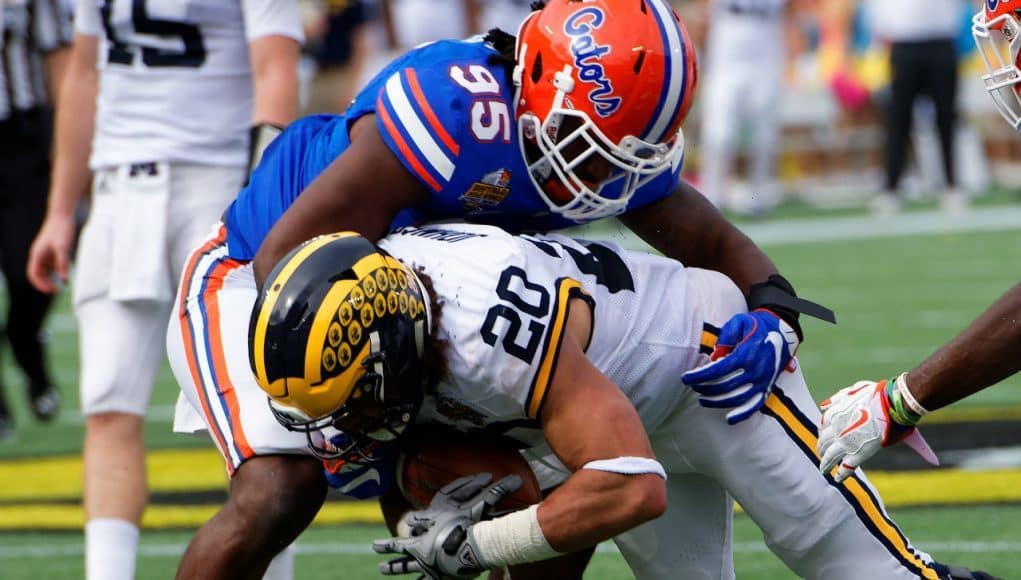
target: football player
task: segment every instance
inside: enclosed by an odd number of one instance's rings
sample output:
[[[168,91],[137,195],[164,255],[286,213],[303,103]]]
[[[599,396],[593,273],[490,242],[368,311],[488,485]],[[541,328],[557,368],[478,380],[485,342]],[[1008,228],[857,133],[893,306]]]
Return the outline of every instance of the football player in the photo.
[[[76,208],[92,182],[89,216],[78,247],[73,300],[79,324],[81,409],[86,418],[83,449],[86,571],[87,579],[133,579],[140,521],[148,496],[144,456],[143,419],[164,353],[160,337],[171,308],[176,281],[187,256],[243,185],[247,173],[249,133],[253,123],[287,124],[297,113],[297,65],[302,34],[296,1],[257,0],[79,0],[75,16],[76,31],[56,123],[56,155],[46,217],[29,253],[28,276],[37,289],[51,293],[58,291],[56,279],[66,282],[74,239]]]
[[[961,333],[912,370],[887,380],[873,381],[863,380],[841,390],[823,403],[823,427],[819,442],[820,468],[827,473],[836,467],[835,478],[847,478],[865,461],[883,448],[903,440],[917,440],[916,424],[928,413],[997,383],[1021,370],[1021,326],[1016,321],[1021,311],[1021,284],[1012,288]],[[1014,3],[991,0],[973,18],[972,33],[989,72],[981,78],[1002,116],[1016,130],[1021,130],[1021,24]]]
[[[439,41],[419,47],[395,60],[361,92],[342,116],[311,116],[294,123],[267,148],[249,183],[225,213],[223,227],[192,255],[181,282],[180,299],[167,333],[172,366],[186,403],[179,405],[175,429],[186,432],[208,430],[216,440],[232,479],[227,505],[198,532],[181,563],[180,577],[256,575],[268,555],[293,540],[318,511],[327,487],[320,462],[311,457],[303,435],[287,432],[276,422],[251,378],[245,351],[232,342],[248,320],[245,297],[261,288],[268,272],[286,253],[313,235],[353,229],[373,241],[395,226],[450,219],[484,222],[515,231],[557,229],[615,215],[652,246],[687,264],[717,269],[734,280],[755,312],[737,314],[721,332],[721,359],[689,380],[704,405],[729,409],[727,420],[736,423],[757,413],[777,375],[788,365],[801,337],[797,313],[815,306],[797,298],[770,260],[696,191],[679,181],[683,152],[681,125],[691,104],[696,83],[695,56],[683,26],[664,0],[629,2],[556,0],[535,9],[523,23],[517,38],[500,31],[462,41]]]
[[[725,410],[704,409],[679,377],[709,361],[721,325],[747,309],[744,296],[731,280],[715,271],[686,267],[668,258],[626,251],[611,243],[578,241],[557,235],[513,236],[489,225],[455,224],[398,229],[375,245],[350,232],[320,236],[292,251],[269,274],[264,291],[232,294],[231,301],[254,303],[249,330],[251,368],[257,383],[269,396],[273,416],[296,435],[305,435],[319,455],[365,459],[374,445],[398,439],[410,423],[440,424],[467,433],[499,433],[522,443],[526,456],[543,465],[541,484],[559,486],[536,506],[481,523],[478,516],[512,486],[506,481],[485,490],[483,478],[443,491],[427,509],[404,515],[401,537],[376,543],[377,551],[401,554],[382,568],[385,575],[422,571],[434,578],[470,578],[491,567],[542,560],[613,537],[637,578],[734,578],[731,550],[732,506],[735,499],[763,531],[767,546],[799,577],[833,580],[871,578],[951,578],[951,571],[912,545],[889,517],[876,491],[862,473],[840,483],[818,471],[814,452],[819,414],[796,364],[778,377],[762,411],[731,427],[724,419]]]

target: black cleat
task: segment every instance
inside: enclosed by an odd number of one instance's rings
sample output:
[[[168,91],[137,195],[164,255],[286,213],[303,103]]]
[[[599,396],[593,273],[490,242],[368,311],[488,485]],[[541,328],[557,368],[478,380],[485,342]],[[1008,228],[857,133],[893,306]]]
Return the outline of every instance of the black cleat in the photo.
[[[32,410],[36,418],[41,421],[46,422],[50,421],[55,418],[59,410],[60,404],[60,396],[58,391],[51,385],[45,385],[38,388],[34,385],[30,389],[30,399]]]

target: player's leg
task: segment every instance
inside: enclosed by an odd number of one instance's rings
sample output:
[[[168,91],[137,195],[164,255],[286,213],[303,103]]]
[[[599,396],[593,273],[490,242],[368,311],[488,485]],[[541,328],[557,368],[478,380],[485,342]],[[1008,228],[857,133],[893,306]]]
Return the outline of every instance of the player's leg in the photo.
[[[90,217],[80,240],[73,290],[75,308],[79,321],[80,363],[80,388],[82,411],[86,418],[83,450],[84,472],[83,493],[86,516],[86,578],[119,579],[133,577],[138,538],[138,525],[148,496],[142,433],[143,416],[150,398],[155,374],[163,357],[163,345],[159,332],[154,332],[168,311],[169,304],[156,301],[119,302],[110,298],[117,282],[112,282],[115,233],[125,218],[118,200],[116,174],[114,170],[99,170],[96,174]]]
[[[143,417],[151,395],[154,378],[163,355],[163,345],[159,335],[152,331],[168,313],[166,306],[144,303],[119,303],[100,297],[77,304],[80,337],[82,410],[86,417],[83,451],[84,475],[83,499],[86,518],[87,578],[132,578],[138,528],[148,495],[144,456]]]
[[[699,103],[702,120],[700,125],[701,141],[699,160],[700,190],[717,207],[724,206],[726,199],[726,189],[733,162],[740,119],[738,102],[742,80],[729,72],[729,67],[736,66],[728,44],[731,33],[723,21],[710,28],[707,50],[707,62],[704,88],[700,89]]]
[[[923,81],[919,77],[917,57],[911,45],[906,46],[902,43],[896,43],[892,46],[890,58],[892,73],[890,100],[886,120],[885,167],[886,175],[885,188],[888,193],[895,194],[906,162],[907,147],[912,125],[914,102]]]
[[[760,57],[755,60],[756,70],[749,72],[750,85],[755,88],[745,93],[748,103],[749,152],[748,180],[750,188],[749,210],[753,216],[762,217],[778,202],[776,188],[777,159],[780,146],[780,116],[784,61],[783,37],[779,29],[780,21],[768,23],[761,39]]]
[[[956,188],[955,163],[956,106],[958,78],[956,46],[952,39],[944,42],[933,42],[931,59],[927,63],[927,91],[932,97],[936,113],[936,121],[947,188]]]
[[[26,137],[18,151],[3,152],[7,158],[0,169],[0,183],[5,190],[3,194],[7,199],[0,216],[0,257],[8,291],[8,305],[6,333],[14,359],[26,377],[30,404],[36,417],[41,420],[51,420],[58,411],[59,399],[48,370],[45,349],[41,334],[42,323],[54,298],[35,289],[27,279],[26,265],[29,248],[44,218],[49,181],[48,139]]]
[[[182,409],[197,414],[224,457],[232,480],[227,503],[193,538],[178,569],[178,578],[260,578],[272,558],[284,548],[309,524],[325,498],[326,482],[320,462],[308,455],[306,436],[285,430],[270,413],[265,394],[254,381],[249,365],[247,338],[250,313],[258,292],[249,266],[228,259],[223,242],[226,233],[221,229],[218,236],[195,252],[185,267],[182,283],[183,300],[179,295],[167,331],[168,357],[187,404]]]
[[[326,486],[321,464],[312,458],[298,455],[269,455],[254,457],[241,465],[231,480],[228,501],[220,511],[200,528],[190,543],[181,561],[176,578],[189,580],[205,578],[262,578],[273,558],[291,543],[311,522],[325,498]]]
[[[614,540],[638,580],[668,579],[704,580],[731,579],[735,577],[733,560],[732,527],[733,499],[720,484],[709,477],[699,474],[670,472],[667,483],[668,507],[664,515],[618,536]],[[670,463],[670,457],[676,457],[670,448],[671,442],[665,439],[663,449],[653,442],[657,457]]]
[[[761,412],[738,424],[729,426],[724,419],[726,411],[701,407],[692,391],[685,394],[667,425],[657,431],[657,438],[669,437],[679,457],[723,485],[763,531],[768,546],[796,573],[804,577],[832,580],[870,578],[937,578],[937,570],[928,555],[914,548],[886,512],[881,499],[861,473],[840,484],[819,471],[816,444],[819,413],[799,370],[782,373]],[[701,303],[695,306],[698,317],[718,328],[735,313],[745,309],[744,298],[731,281],[719,274],[690,269],[689,292]]]
[[[234,198],[243,185],[246,175],[244,168],[177,164],[171,174],[171,188],[174,193],[174,205],[171,209],[168,226],[169,250],[169,269],[175,283],[179,280],[184,266],[191,253],[209,234],[211,225],[218,222],[224,210]],[[288,580],[293,577],[293,549],[286,549],[275,558],[263,576],[264,580]]]

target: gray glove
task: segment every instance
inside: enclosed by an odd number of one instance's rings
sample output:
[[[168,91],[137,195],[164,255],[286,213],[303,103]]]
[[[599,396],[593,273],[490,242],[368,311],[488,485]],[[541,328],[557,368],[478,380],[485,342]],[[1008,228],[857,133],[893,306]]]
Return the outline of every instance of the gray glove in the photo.
[[[403,520],[410,530],[410,537],[391,538],[373,541],[373,550],[378,553],[404,554],[403,556],[380,563],[379,570],[384,575],[395,575],[417,573],[432,579],[451,579],[474,578],[490,567],[479,559],[477,549],[468,532],[470,526],[490,515],[495,504],[518,489],[523,483],[518,475],[510,475],[490,485],[493,476],[488,472],[460,478],[443,487],[434,497],[427,508],[407,513]]]

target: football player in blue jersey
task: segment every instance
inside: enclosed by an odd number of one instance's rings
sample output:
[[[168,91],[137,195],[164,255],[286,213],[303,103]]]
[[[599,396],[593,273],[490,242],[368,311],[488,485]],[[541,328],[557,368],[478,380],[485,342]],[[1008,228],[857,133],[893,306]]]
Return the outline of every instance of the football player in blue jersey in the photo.
[[[464,41],[440,41],[421,46],[394,60],[362,91],[341,116],[311,116],[293,124],[271,144],[211,239],[192,255],[181,282],[179,308],[168,329],[168,351],[186,403],[179,405],[174,428],[180,431],[208,430],[217,442],[232,477],[228,504],[198,532],[183,558],[179,577],[256,576],[275,550],[287,545],[311,521],[325,497],[326,483],[319,462],[309,457],[305,439],[277,425],[250,375],[246,355],[225,338],[247,329],[247,315],[234,308],[231,297],[259,290],[270,269],[290,250],[314,235],[352,229],[375,241],[395,226],[454,219],[497,225],[513,232],[559,229],[614,215],[652,247],[690,266],[717,270],[729,276],[746,295],[751,312],[737,315],[722,327],[715,362],[685,377],[704,406],[731,409],[725,419],[735,424],[757,412],[777,377],[788,366],[801,339],[798,314],[821,311],[798,297],[767,256],[679,177],[684,144],[681,126],[693,100],[697,73],[695,55],[686,31],[666,0],[625,2],[556,0],[534,3],[516,38],[498,30]]]

